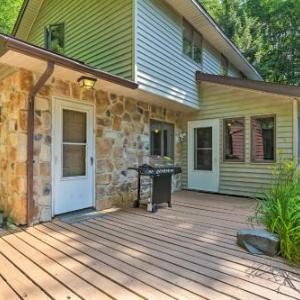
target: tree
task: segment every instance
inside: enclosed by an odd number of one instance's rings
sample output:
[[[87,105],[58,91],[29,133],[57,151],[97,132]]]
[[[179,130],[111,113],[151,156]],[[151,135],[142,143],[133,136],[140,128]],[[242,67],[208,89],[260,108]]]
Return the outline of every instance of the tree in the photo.
[[[0,32],[9,34],[12,30],[17,18],[20,9],[23,2],[23,0],[1,0],[0,3]]]
[[[218,0],[199,0],[200,3],[205,6],[208,11],[215,19],[223,29],[230,39],[239,47],[246,57],[259,71],[264,78],[268,81],[286,83],[300,85],[300,9],[299,0],[224,0],[221,2]]]
[[[300,9],[299,0],[248,0],[245,4],[245,9],[249,15],[256,15],[262,25],[262,35],[263,43],[261,51],[262,55],[260,63],[257,67],[263,76],[269,81],[270,81],[300,85]]]

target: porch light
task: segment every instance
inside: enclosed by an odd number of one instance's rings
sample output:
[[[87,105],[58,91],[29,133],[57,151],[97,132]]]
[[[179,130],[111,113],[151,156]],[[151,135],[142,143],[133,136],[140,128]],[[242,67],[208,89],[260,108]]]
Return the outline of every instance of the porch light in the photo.
[[[87,89],[93,89],[97,80],[97,79],[90,77],[82,76],[78,79],[78,83],[80,87],[83,87]]]

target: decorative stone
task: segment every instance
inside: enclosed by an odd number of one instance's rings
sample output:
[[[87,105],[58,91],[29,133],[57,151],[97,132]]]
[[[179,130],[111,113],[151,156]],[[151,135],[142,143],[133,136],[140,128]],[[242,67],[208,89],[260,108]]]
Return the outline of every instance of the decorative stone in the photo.
[[[112,153],[113,140],[109,138],[98,138],[97,140],[96,149],[96,153],[98,158],[108,155]]]
[[[27,111],[22,110],[22,111],[19,112],[19,126],[20,130],[25,131],[27,131]]]
[[[105,118],[97,118],[97,125],[99,125],[103,126],[108,127],[112,126],[112,122],[111,118],[103,117]]]
[[[120,131],[121,129],[121,125],[122,119],[120,117],[116,116],[113,118],[113,130]]]
[[[47,162],[42,162],[44,163],[40,163],[40,175],[43,176],[49,176],[51,175],[50,168],[50,164]]]
[[[117,115],[121,115],[124,111],[124,109],[123,104],[118,102],[118,104],[117,102],[114,106],[113,104],[111,111],[113,112],[113,114]]]
[[[135,112],[136,110],[136,101],[134,101],[134,100],[130,98],[126,98],[125,101],[125,110],[130,113]]]
[[[33,85],[33,76],[32,72],[27,71],[25,70],[21,70],[18,74],[19,84],[20,90],[25,91],[30,91]]]
[[[70,96],[70,88],[69,83],[65,82],[61,80],[55,80],[54,84],[54,88],[53,93],[55,96],[60,95],[66,96]]]
[[[131,122],[131,118],[129,114],[127,113],[126,112],[123,116],[123,120],[127,122]]]
[[[280,241],[278,235],[269,232],[264,230],[251,230],[245,229],[247,230],[240,230],[237,234],[237,244],[242,247],[249,251],[250,253],[255,254],[262,255],[260,254],[265,254],[269,256],[274,256],[278,254],[279,250]]]
[[[49,103],[48,99],[43,98],[39,97],[37,99],[36,97],[35,104],[35,108],[36,110],[45,111],[49,111],[50,107],[49,108]]]
[[[97,114],[98,114],[102,113],[106,111],[110,103],[109,101],[107,92],[102,91],[98,90],[95,95],[96,101],[96,108]]]

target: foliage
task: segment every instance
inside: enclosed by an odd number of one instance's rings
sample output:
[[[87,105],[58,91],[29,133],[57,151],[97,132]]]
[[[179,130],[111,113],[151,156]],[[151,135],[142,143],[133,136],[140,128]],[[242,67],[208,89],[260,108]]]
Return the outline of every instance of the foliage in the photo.
[[[1,0],[0,3],[0,32],[9,34],[12,30],[15,23],[21,6],[23,2],[23,0]]]
[[[197,0],[202,4],[221,26],[231,40],[239,47],[246,57],[259,71],[267,81],[286,83],[300,85],[300,9],[299,0],[201,0]]]
[[[281,255],[291,262],[299,264],[300,262],[300,173],[297,168],[297,164],[293,162],[288,162],[280,161],[274,169],[273,174],[274,182],[272,188],[266,192],[263,198],[259,202],[256,213],[255,218],[258,222],[266,226],[268,230],[279,235],[280,239],[280,247]]]

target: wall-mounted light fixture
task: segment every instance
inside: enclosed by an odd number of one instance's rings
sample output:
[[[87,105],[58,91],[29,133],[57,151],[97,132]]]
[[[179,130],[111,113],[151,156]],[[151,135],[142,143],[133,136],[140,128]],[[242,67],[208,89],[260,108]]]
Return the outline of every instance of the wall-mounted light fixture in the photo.
[[[82,76],[77,80],[80,87],[83,87],[87,89],[93,89],[97,80],[97,79],[90,77],[84,76]]]

